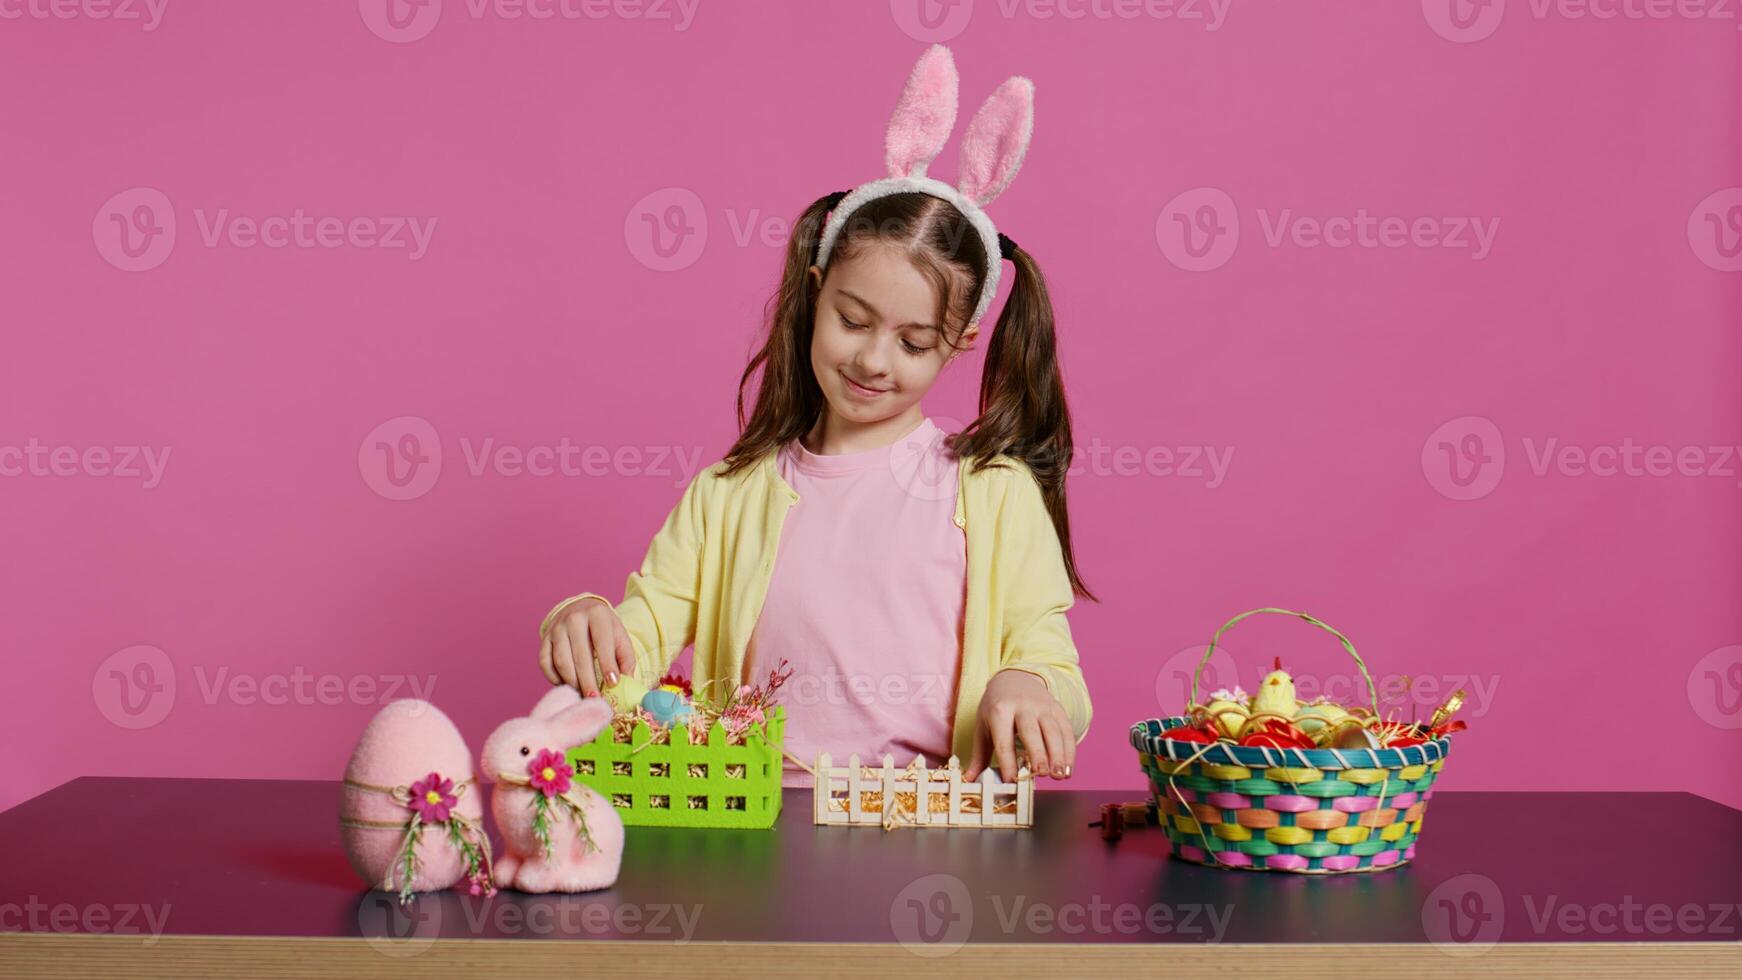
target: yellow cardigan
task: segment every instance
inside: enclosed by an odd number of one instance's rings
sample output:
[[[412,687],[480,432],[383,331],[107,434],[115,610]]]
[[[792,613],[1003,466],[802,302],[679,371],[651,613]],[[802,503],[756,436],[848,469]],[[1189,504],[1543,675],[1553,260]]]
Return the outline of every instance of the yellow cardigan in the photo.
[[[687,646],[695,645],[693,682],[697,687],[721,677],[734,686],[742,680],[745,653],[765,597],[785,516],[800,496],[777,472],[774,452],[728,478],[719,462],[694,478],[651,542],[640,568],[628,576],[622,601],[613,606],[632,640],[638,662],[637,675],[652,685]],[[970,460],[961,459],[954,521],[965,533],[967,583],[961,673],[952,734],[952,750],[965,765],[971,757],[979,703],[994,672],[1014,668],[1038,675],[1067,713],[1079,743],[1090,725],[1092,709],[1066,616],[1074,600],[1059,541],[1036,480],[1026,462],[1006,454],[978,474],[971,472]],[[568,603],[597,594],[583,592],[556,605],[541,624],[541,638]]]

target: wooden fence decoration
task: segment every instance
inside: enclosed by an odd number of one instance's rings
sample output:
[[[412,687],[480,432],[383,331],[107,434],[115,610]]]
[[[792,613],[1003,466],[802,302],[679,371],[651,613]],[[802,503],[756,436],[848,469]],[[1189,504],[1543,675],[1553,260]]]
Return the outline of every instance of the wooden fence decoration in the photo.
[[[951,756],[945,768],[928,770],[923,757],[916,757],[906,768],[896,768],[892,755],[884,755],[880,769],[863,766],[856,754],[849,757],[847,766],[833,766],[830,754],[822,752],[817,762],[813,792],[814,824],[836,826],[904,826],[958,828],[1027,828],[1033,826],[1033,778],[1025,764],[1019,769],[1015,782],[1001,781],[989,765],[975,782],[963,779],[958,757]]]

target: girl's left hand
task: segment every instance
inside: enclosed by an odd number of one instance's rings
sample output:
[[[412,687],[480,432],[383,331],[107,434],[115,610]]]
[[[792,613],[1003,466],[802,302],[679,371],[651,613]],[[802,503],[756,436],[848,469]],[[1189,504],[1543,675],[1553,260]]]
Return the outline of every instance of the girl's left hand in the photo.
[[[1046,775],[1056,779],[1068,778],[1075,761],[1076,742],[1069,717],[1039,676],[1023,670],[1005,669],[994,674],[979,705],[973,757],[964,773],[965,780],[977,780],[988,763],[988,755],[995,756],[1000,775],[1011,781],[1017,771],[1014,742],[1019,739],[1026,750],[1030,769],[1036,777]]]

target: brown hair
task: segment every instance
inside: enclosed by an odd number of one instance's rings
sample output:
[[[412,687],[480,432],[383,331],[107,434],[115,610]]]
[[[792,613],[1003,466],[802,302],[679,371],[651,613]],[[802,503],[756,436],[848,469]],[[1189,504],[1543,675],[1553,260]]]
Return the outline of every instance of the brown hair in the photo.
[[[979,396],[978,417],[961,432],[948,437],[947,446],[958,458],[971,458],[973,473],[997,464],[1001,453],[1022,459],[1034,473],[1056,531],[1074,593],[1093,600],[1078,571],[1071,543],[1064,478],[1072,455],[1071,424],[1057,359],[1053,312],[1043,276],[1031,255],[1017,247],[1011,256],[1015,270],[1007,300],[988,342]],[[827,406],[809,361],[819,290],[809,275],[825,218],[843,195],[837,192],[810,203],[792,229],[779,287],[767,306],[767,337],[742,373],[736,402],[740,436],[724,459],[723,475],[731,475],[810,430]],[[989,257],[971,223],[950,202],[918,191],[873,198],[848,218],[831,253],[831,265],[872,242],[902,248],[938,291],[940,323],[949,324],[944,340],[955,350],[988,268]],[[753,409],[746,418],[745,394],[758,370],[761,376]]]

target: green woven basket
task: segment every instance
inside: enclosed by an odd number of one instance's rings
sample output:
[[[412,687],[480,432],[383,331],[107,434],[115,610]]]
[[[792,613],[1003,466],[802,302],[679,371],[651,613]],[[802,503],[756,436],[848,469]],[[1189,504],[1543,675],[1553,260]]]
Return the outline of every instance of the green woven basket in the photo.
[[[687,725],[673,726],[669,743],[653,745],[651,729],[644,723],[637,723],[628,742],[614,740],[614,728],[606,727],[593,742],[570,748],[566,754],[578,780],[612,801],[626,826],[768,829],[779,817],[782,800],[781,783],[785,710],[777,705],[764,723],[752,726],[743,745],[731,745],[721,723],[715,722],[705,740],[692,741]]]
[[[1192,723],[1188,715],[1145,720],[1132,727],[1129,737],[1153,793],[1163,826],[1177,858],[1218,868],[1314,874],[1374,872],[1403,865],[1414,858],[1425,810],[1450,748],[1449,735],[1407,747],[1374,749],[1285,749],[1220,742],[1209,744],[1166,738],[1167,731]],[[1364,661],[1344,634],[1303,612],[1268,607],[1236,615],[1218,630],[1194,673],[1190,699],[1196,705],[1200,679],[1223,634],[1235,624],[1258,613],[1292,616],[1335,636],[1356,664],[1376,712],[1378,694]]]

